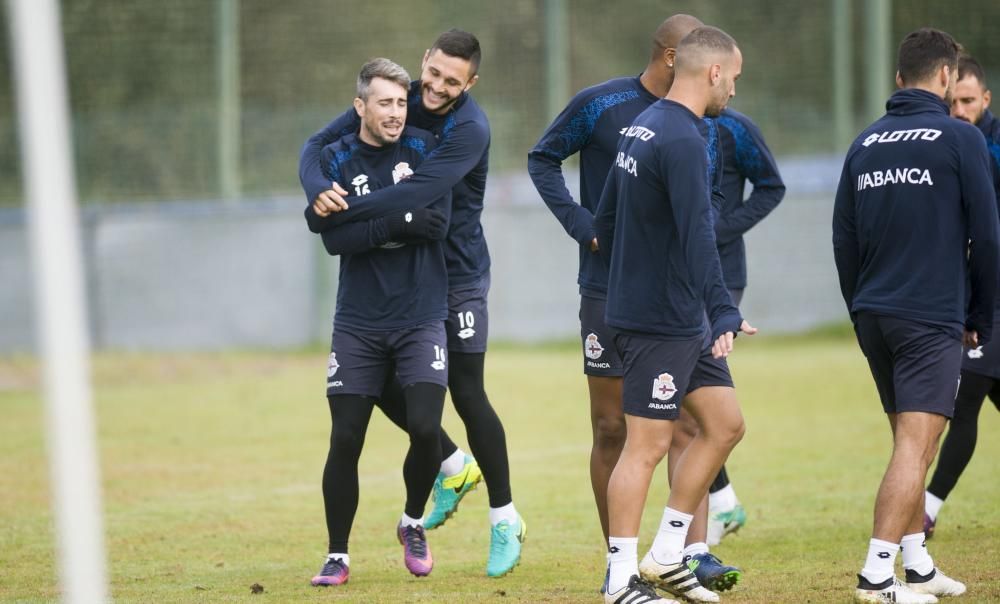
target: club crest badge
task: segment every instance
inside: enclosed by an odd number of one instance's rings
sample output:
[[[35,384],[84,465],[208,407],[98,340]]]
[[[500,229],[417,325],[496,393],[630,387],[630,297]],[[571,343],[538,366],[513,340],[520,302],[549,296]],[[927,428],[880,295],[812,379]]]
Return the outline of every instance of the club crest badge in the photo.
[[[328,362],[328,366],[327,375],[329,379],[335,376],[339,368],[339,364],[335,356],[335,352],[331,352],[329,356]]]
[[[394,184],[396,184],[412,175],[413,171],[408,163],[409,162],[400,162],[393,168],[392,175]]]
[[[585,356],[590,359],[595,360],[599,359],[602,356],[604,349],[600,343],[596,334],[591,333],[586,336],[584,347]]]
[[[677,390],[675,385],[673,376],[668,373],[663,373],[653,380],[652,397],[657,400],[666,401],[670,400],[675,394]]]

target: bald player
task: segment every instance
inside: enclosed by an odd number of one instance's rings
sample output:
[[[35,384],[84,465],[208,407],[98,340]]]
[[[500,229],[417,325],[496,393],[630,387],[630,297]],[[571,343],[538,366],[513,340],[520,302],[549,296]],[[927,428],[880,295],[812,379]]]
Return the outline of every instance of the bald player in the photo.
[[[622,362],[612,342],[613,334],[604,320],[609,269],[599,256],[593,218],[608,172],[613,166],[619,140],[640,113],[667,94],[673,81],[676,48],[681,39],[703,23],[692,15],[678,14],[665,19],[654,32],[649,60],[641,75],[616,78],[580,91],[546,130],[528,156],[528,169],[539,194],[566,231],[579,244],[580,334],[583,352],[583,371],[588,381],[593,439],[590,460],[591,483],[604,537],[608,537],[607,491],[608,481],[624,445],[626,430],[622,402]],[[703,586],[721,591],[730,588],[741,578],[739,569],[723,564],[709,552],[706,543],[707,502],[690,533],[691,559]],[[580,199],[578,203],[569,192],[561,164],[576,152],[580,159]],[[702,125],[706,130],[715,124],[707,122]],[[716,170],[721,181],[721,161]]]
[[[698,27],[676,46],[674,79],[666,97],[643,111],[623,134],[595,216],[595,229],[600,252],[610,266],[605,317],[623,367],[622,397],[628,436],[608,483],[609,563],[605,602],[670,602],[658,597],[652,584],[689,601],[718,602],[718,595],[702,587],[683,559],[683,550],[693,516],[719,469],[744,432],[744,423],[725,364],[736,332],[755,333],[733,304],[724,283],[714,237],[708,150],[700,130],[703,116],[717,117],[735,93],[735,81],[741,73],[742,56],[733,39],[715,27]],[[674,468],[667,506],[652,550],[638,564],[637,535],[653,471],[669,450],[682,399],[701,429]]]

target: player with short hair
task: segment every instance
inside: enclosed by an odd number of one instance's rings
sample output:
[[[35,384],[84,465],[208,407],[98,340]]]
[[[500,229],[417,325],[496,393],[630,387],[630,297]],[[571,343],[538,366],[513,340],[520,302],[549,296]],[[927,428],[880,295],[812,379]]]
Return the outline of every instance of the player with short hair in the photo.
[[[946,421],[953,414],[961,366],[963,340],[971,348],[991,340],[997,277],[998,248],[996,199],[990,179],[990,157],[982,134],[973,126],[947,115],[957,75],[959,46],[949,34],[926,27],[906,35],[898,50],[897,90],[887,102],[887,114],[863,131],[849,148],[837,192],[833,217],[833,246],[840,284],[861,348],[868,362],[893,434],[893,451],[875,501],[873,534],[854,596],[857,602],[937,602],[936,596],[964,594],[966,586],[942,574],[928,554],[922,529],[924,481]],[[894,561],[901,548],[906,584],[895,578]],[[971,283],[971,297],[966,304],[966,279]]]
[[[348,111],[308,140],[300,157],[300,179],[312,205],[306,216],[315,233],[355,222],[363,223],[396,212],[425,206],[427,200],[453,190],[452,216],[444,248],[448,272],[448,313],[447,317],[449,389],[457,411],[464,424],[475,460],[459,449],[446,435],[442,437],[443,458],[433,491],[434,508],[425,523],[429,529],[441,525],[455,510],[460,500],[484,476],[489,492],[491,534],[487,573],[494,578],[506,574],[518,563],[526,528],[512,501],[506,440],[503,426],[484,390],[484,365],[488,331],[487,297],[490,284],[490,258],[480,221],[487,174],[490,127],[484,112],[467,92],[477,83],[481,52],[478,40],[470,33],[455,29],[442,33],[423,57],[421,79],[410,86],[407,123],[431,131],[440,144],[419,169],[398,187],[376,192],[348,205],[344,199],[343,183],[332,182],[319,171],[319,149],[343,133],[357,130],[357,117]],[[405,426],[407,412],[400,399],[398,385],[389,385],[378,404],[396,425]]]
[[[404,562],[412,574],[423,577],[432,571],[433,559],[420,521],[440,463],[440,425],[447,379],[445,321],[447,277],[442,241],[451,200],[447,192],[431,203],[429,209],[442,217],[435,232],[413,233],[413,214],[408,212],[399,220],[392,214],[380,224],[372,223],[367,240],[346,242],[324,232],[324,243],[330,251],[341,255],[338,295],[328,367],[327,395],[332,419],[330,446],[323,477],[323,492],[330,551],[320,573],[312,579],[312,585],[340,585],[349,579],[348,539],[358,503],[358,462],[373,406],[390,374],[394,371],[403,387],[410,444],[403,470],[408,499],[396,532],[404,548]],[[361,122],[357,134],[348,134],[322,149],[323,164],[329,179],[350,183],[352,200],[391,186],[409,177],[436,144],[431,133],[405,125],[409,76],[401,66],[380,57],[365,64],[359,73],[354,108]],[[420,236],[429,234],[437,239],[429,240]]]
[[[580,91],[548,128],[528,157],[528,168],[539,194],[570,236],[580,243],[581,342],[584,354],[584,368],[590,392],[593,441],[591,456],[591,481],[605,538],[607,534],[606,488],[625,439],[625,421],[621,403],[621,362],[610,342],[612,334],[603,320],[608,273],[596,250],[592,221],[608,169],[613,164],[618,140],[639,113],[666,94],[673,79],[673,64],[677,44],[685,35],[702,24],[697,18],[679,13],[663,21],[654,34],[650,59],[642,75],[614,79]],[[710,149],[717,149],[719,188],[726,198],[717,197],[719,214],[715,222],[720,254],[725,254],[723,277],[735,300],[747,283],[743,234],[772,211],[785,191],[776,164],[756,126],[748,118],[727,108],[719,118],[703,120],[704,130]],[[710,489],[708,531],[697,517],[691,528],[686,555],[705,587],[723,591],[739,581],[740,569],[723,564],[707,549],[744,524],[745,516],[723,466]],[[566,186],[561,163],[576,152],[580,154],[580,201],[577,205]],[[697,425],[683,409],[677,427],[688,426],[687,434],[677,431],[668,460],[676,458],[697,432]],[[743,188],[748,179],[754,187],[750,198],[743,202]]]
[[[683,559],[684,546],[693,515],[730,451],[743,435],[744,424],[723,357],[729,355],[735,332],[755,333],[733,305],[724,284],[714,239],[708,150],[700,130],[702,116],[718,116],[733,94],[743,59],[733,39],[715,27],[695,28],[677,45],[674,80],[665,99],[648,106],[623,134],[597,210],[594,224],[600,252],[610,265],[605,320],[615,331],[612,339],[624,365],[623,398],[627,428],[626,441],[608,484],[609,556],[605,602],[662,602],[649,582],[688,600],[718,602],[718,595],[702,587]],[[668,504],[652,550],[638,564],[637,533],[653,470],[669,449],[681,399],[698,421],[700,430],[674,468]],[[707,355],[718,362],[699,362]]]
[[[978,431],[978,416],[987,395],[1000,410],[1000,340],[995,339],[987,345],[966,349],[962,364],[961,381],[949,430],[942,443],[938,463],[925,493],[925,510],[923,528],[927,539],[933,535],[938,513],[972,457],[976,446]],[[991,158],[992,177],[997,200],[1000,205],[1000,123],[989,110],[991,95],[982,66],[972,56],[962,55],[958,64],[958,78],[951,104],[951,116],[977,126],[984,136]],[[996,322],[1000,317],[1000,296],[994,306],[994,333],[1000,333]]]

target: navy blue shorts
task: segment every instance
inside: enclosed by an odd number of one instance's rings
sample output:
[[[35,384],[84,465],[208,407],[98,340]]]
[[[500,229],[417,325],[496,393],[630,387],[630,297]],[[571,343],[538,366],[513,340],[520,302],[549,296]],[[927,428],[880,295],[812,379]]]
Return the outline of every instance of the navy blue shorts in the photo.
[[[910,320],[862,312],[857,317],[855,328],[860,346],[868,361],[885,413],[914,412],[934,413],[950,418],[954,412],[963,356],[961,340],[941,328]]]
[[[490,286],[490,275],[486,274],[478,283],[448,291],[448,315],[446,323],[448,345],[451,352],[462,353],[485,353],[487,349],[488,327],[488,318],[487,299]]]
[[[334,327],[327,371],[327,396],[346,394],[380,397],[390,372],[394,368],[403,387],[418,383],[433,383],[447,388],[447,357],[445,327],[443,322],[438,321],[395,331],[373,331]]]
[[[606,300],[582,296],[579,315],[581,326],[580,332],[584,357],[584,374],[589,376],[604,377],[621,377],[624,375],[622,361],[614,342],[614,330],[608,327],[605,322],[605,314]]]
[[[653,419],[674,420],[678,418],[682,399],[688,393],[693,373],[704,348],[704,338],[700,336],[694,338],[665,340],[619,332],[614,335],[614,343],[623,362],[624,370],[623,393],[624,414]]]
[[[728,363],[726,358],[714,358],[712,354],[711,342],[707,346],[703,347],[688,385],[687,393],[693,392],[699,388],[713,386],[734,387]]]

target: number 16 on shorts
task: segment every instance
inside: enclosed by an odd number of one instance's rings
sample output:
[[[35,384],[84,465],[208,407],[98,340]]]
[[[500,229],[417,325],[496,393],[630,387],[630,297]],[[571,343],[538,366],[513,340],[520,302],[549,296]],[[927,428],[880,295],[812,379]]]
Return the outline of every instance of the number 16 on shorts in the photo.
[[[446,368],[446,359],[447,353],[445,348],[438,345],[434,345],[434,352],[435,360],[431,363],[431,367],[435,370],[442,371]]]

